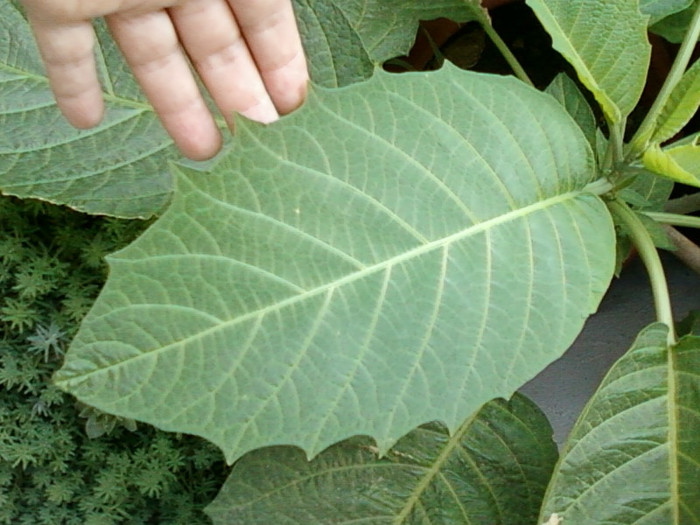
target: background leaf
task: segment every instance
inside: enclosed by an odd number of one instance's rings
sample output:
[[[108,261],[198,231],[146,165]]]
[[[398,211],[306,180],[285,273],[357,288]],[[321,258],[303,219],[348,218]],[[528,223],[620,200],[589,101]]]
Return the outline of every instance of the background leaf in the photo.
[[[700,106],[700,61],[696,61],[685,73],[672,92],[657,120],[657,127],[651,140],[660,143],[672,138],[677,133],[688,123],[695,114]]]
[[[651,31],[662,36],[669,41],[673,43],[681,43],[688,29],[693,16],[698,4],[697,0],[692,5],[684,10],[667,17],[650,27]]]
[[[612,2],[605,0],[527,0],[527,4],[531,7],[553,40],[553,47],[563,55],[574,67],[582,83],[592,92],[610,122],[621,122],[631,111],[639,99],[645,82],[651,49],[646,35],[647,17],[640,14],[638,0],[619,0]]]
[[[165,429],[199,434],[221,446],[230,462],[251,449],[274,444],[296,444],[312,455],[351,435],[370,434],[383,452],[400,437],[423,422],[440,420],[453,430],[487,400],[509,395],[567,349],[607,288],[614,265],[614,233],[610,216],[601,200],[584,189],[595,175],[592,151],[578,127],[556,101],[512,78],[468,73],[447,65],[440,72],[399,75],[377,72],[370,81],[338,91],[314,90],[304,108],[270,127],[242,122],[233,150],[208,174],[181,169],[177,193],[169,210],[134,245],[110,257],[111,273],[106,287],[82,327],[57,378],[59,385],[100,410],[150,422]]]
[[[278,523],[311,525],[343,523],[446,524],[468,523],[514,525],[535,523],[541,501],[557,456],[551,428],[545,417],[533,403],[517,394],[511,401],[497,400],[489,403],[450,436],[441,425],[431,424],[412,431],[398,442],[383,458],[379,459],[370,439],[354,438],[331,447],[309,463],[300,450],[289,447],[274,447],[250,453],[237,462],[215,501],[208,506],[207,512],[216,525],[234,524],[263,525]]]
[[[676,328],[679,336],[691,335],[700,337],[700,310],[691,310],[688,314],[683,320],[678,323]]]
[[[694,0],[640,0],[640,11],[644,14],[649,16],[649,25],[653,24],[671,15],[679,12],[685,9],[691,5]]]
[[[700,476],[700,390],[700,337],[686,336],[673,350],[666,349],[667,328],[659,323],[644,330],[628,353],[612,368],[576,423],[548,489],[540,522],[556,511],[565,522],[580,525],[618,524],[691,525],[700,523],[700,499],[698,495],[698,480]]]
[[[376,67],[391,58],[408,53],[415,39],[419,21],[445,17],[461,22],[476,20],[483,24],[491,23],[486,10],[481,7],[479,0],[440,0],[428,2],[420,0],[295,0],[295,7],[306,51],[310,59],[312,78],[315,83],[327,87],[343,86],[369,78]]]
[[[669,199],[674,187],[674,181],[665,177],[660,177],[656,174],[641,167],[635,166],[630,166],[622,172],[625,176],[634,176],[633,180],[628,186],[623,188],[618,191],[618,195],[629,204],[630,204],[636,209],[648,211],[663,211],[664,206]]]
[[[592,148],[596,148],[596,135],[597,125],[594,113],[585,97],[574,81],[565,73],[559,73],[544,91],[554,97],[565,109],[579,126],[588,140]]]
[[[176,158],[177,153],[121,61],[114,45],[102,26],[98,27],[99,44],[97,53],[109,73],[103,76],[106,102],[106,116],[103,123],[91,130],[79,131],[71,127],[62,117],[54,101],[28,24],[16,7],[7,0],[0,0],[0,129],[0,188],[4,194],[36,198],[67,205],[85,212],[127,217],[146,217],[162,209],[168,200],[172,184],[167,168],[168,160]]]

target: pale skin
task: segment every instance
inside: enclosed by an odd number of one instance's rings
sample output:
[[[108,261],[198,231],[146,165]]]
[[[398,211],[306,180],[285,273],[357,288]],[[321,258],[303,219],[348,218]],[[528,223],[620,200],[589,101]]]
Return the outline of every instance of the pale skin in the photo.
[[[191,62],[230,127],[235,112],[267,124],[298,107],[304,100],[308,79],[307,65],[289,0],[23,0],[58,106],[68,121],[77,128],[91,128],[101,121],[104,111],[103,97],[97,74],[93,50],[95,39],[92,18],[103,17],[135,76],[166,129],[184,155],[195,160],[209,159],[220,149],[222,140],[214,118],[206,106],[187,61]]]

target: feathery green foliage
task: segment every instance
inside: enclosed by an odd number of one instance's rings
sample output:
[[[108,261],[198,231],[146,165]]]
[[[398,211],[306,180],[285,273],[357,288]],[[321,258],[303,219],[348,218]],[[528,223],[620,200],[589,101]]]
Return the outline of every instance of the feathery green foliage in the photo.
[[[2,197],[0,206],[0,252],[0,524],[29,525],[147,523],[197,524],[209,522],[201,510],[215,495],[224,478],[223,459],[218,449],[194,437],[169,434],[78,405],[73,398],[51,385],[50,378],[59,366],[66,346],[106,278],[103,256],[129,242],[144,228],[144,223],[93,218],[51,205]]]

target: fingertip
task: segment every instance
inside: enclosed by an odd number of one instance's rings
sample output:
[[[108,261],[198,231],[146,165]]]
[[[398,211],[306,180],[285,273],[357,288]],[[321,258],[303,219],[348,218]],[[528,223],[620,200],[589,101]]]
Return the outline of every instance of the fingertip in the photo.
[[[61,112],[69,123],[74,127],[78,129],[90,129],[98,125],[102,121],[104,114],[104,105],[101,94],[98,89],[93,93],[84,93],[76,97],[61,97],[57,96],[57,103]]]
[[[308,92],[309,80],[309,75],[304,54],[300,53],[295,58],[282,68],[277,70],[264,73],[265,81],[273,101],[279,113],[283,115],[290,113],[300,107],[305,100]]]
[[[212,126],[193,126],[188,129],[184,129],[177,135],[173,137],[180,152],[188,158],[195,161],[202,161],[207,160],[215,156],[220,150],[222,146],[222,137],[217,127],[212,122]]]
[[[308,91],[309,80],[307,76],[303,82],[297,83],[283,95],[278,97],[279,101],[276,103],[278,110],[281,115],[285,115],[290,113],[302,106],[306,99]]]

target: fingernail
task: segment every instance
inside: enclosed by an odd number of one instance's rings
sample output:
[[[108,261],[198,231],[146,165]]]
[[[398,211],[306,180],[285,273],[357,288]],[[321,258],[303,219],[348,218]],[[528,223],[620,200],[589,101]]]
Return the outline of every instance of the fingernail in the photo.
[[[240,113],[244,116],[255,121],[267,124],[278,120],[279,115],[270,99],[260,101],[257,105],[256,105]]]

